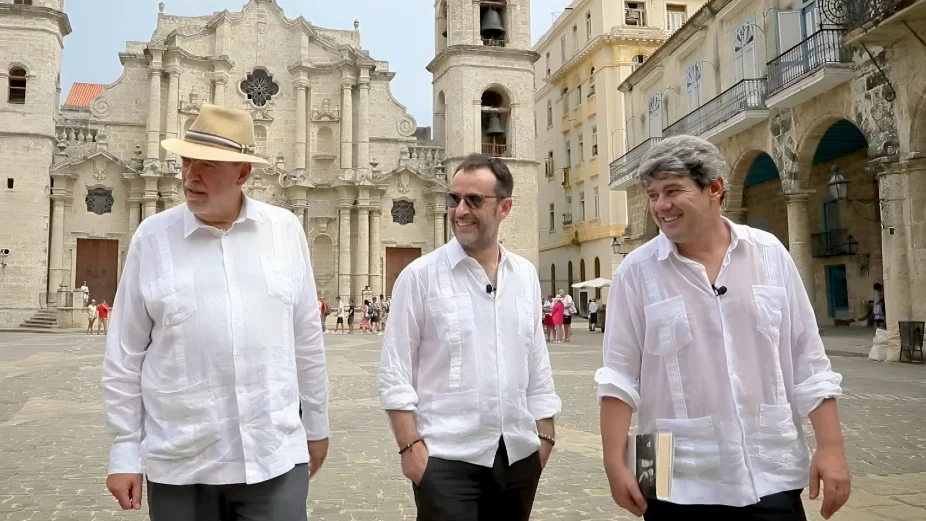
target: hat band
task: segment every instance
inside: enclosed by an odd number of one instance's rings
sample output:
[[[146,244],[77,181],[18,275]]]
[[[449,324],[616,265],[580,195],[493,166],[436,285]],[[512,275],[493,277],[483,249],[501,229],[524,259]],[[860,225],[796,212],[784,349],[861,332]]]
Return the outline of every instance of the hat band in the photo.
[[[254,154],[254,147],[244,145],[233,140],[217,135],[191,130],[187,130],[184,136],[185,141],[216,146],[221,148],[232,149],[237,152],[245,154]]]

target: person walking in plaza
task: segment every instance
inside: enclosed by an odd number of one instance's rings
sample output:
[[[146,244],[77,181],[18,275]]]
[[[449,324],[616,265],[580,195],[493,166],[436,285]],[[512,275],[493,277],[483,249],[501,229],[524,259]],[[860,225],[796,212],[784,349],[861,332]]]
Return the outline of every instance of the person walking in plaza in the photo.
[[[498,241],[499,226],[511,212],[514,183],[508,167],[501,160],[477,154],[466,157],[454,171],[446,199],[454,238],[447,244],[413,262],[401,272],[392,291],[391,320],[384,338],[379,374],[381,406],[387,411],[396,440],[403,474],[412,482],[418,521],[528,521],[541,474],[555,443],[554,416],[560,412],[561,402],[555,391],[550,362],[541,324],[541,296],[538,276],[531,262],[503,248]]]
[[[204,105],[182,140],[166,139],[161,146],[181,158],[186,203],[144,219],[131,240],[117,294],[105,354],[102,383],[106,427],[112,438],[107,487],[123,509],[141,509],[143,472],[147,480],[149,513],[151,521],[249,520],[306,521],[309,478],[322,466],[328,451],[328,386],[323,338],[314,276],[304,229],[292,212],[244,197],[242,190],[256,163],[266,163],[254,155],[254,124],[247,111]]]
[[[828,519],[847,501],[851,488],[836,400],[841,394],[841,376],[832,369],[819,335],[814,311],[792,257],[773,234],[729,221],[722,214],[727,166],[717,147],[702,139],[685,135],[663,139],[641,161],[637,174],[649,196],[649,211],[662,233],[627,256],[616,270],[608,297],[608,322],[603,343],[604,366],[596,372],[605,467],[612,495],[619,506],[650,521],[698,518],[777,521],[806,520],[801,498],[802,488],[809,486],[809,498],[816,499],[823,490],[821,515]],[[675,441],[671,494],[666,501],[644,496],[624,458],[632,413],[638,413],[638,433],[672,431]],[[817,445],[812,457],[804,438],[802,419],[810,417]]]
[[[563,332],[562,341],[567,343],[571,341],[571,332],[572,316],[577,312],[574,300],[570,294],[561,289],[559,293],[563,303],[564,308],[563,313],[563,325],[562,330]]]
[[[589,299],[588,308],[588,313],[589,331],[594,332],[596,328],[597,323],[597,319],[598,303],[596,298]]]
[[[551,320],[554,332],[554,342],[561,343],[565,341],[564,322],[564,316],[565,306],[561,296],[557,296],[553,299],[553,303],[551,311]]]
[[[93,334],[94,325],[98,317],[98,307],[96,303],[95,299],[92,299],[87,306],[87,316],[88,324],[87,333],[88,335]]]
[[[97,306],[97,334],[101,334],[105,335],[109,333],[107,328],[110,309],[108,302],[104,299],[102,303]]]

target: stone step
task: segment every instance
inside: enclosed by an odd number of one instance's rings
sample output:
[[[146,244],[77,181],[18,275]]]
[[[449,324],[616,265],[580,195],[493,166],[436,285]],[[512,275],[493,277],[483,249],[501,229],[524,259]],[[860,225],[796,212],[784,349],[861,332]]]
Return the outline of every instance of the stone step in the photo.
[[[26,320],[26,322],[45,323],[53,324],[57,324],[57,317],[38,316],[34,316]]]
[[[19,326],[23,328],[38,329],[57,329],[57,324],[40,323],[36,323],[28,320],[23,323]]]

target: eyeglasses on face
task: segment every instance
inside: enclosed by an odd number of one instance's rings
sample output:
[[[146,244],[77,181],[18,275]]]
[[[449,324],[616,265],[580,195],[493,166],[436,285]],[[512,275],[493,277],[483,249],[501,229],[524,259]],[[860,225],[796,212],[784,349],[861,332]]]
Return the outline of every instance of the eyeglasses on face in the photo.
[[[476,193],[462,195],[450,192],[446,194],[445,199],[446,203],[449,208],[455,208],[459,205],[461,201],[465,201],[467,206],[471,209],[479,209],[484,205],[487,199],[502,199],[502,197],[496,196],[488,196]]]

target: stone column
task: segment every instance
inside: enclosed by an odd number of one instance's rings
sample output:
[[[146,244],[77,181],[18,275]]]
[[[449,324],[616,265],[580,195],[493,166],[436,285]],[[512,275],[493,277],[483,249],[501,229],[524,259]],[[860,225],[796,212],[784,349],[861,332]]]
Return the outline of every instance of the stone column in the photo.
[[[370,250],[369,255],[370,287],[376,297],[383,293],[383,288],[380,261],[382,251],[380,230],[381,224],[381,208],[374,208],[370,214]]]
[[[297,82],[296,87],[296,128],[295,159],[294,168],[297,173],[304,173],[306,169],[307,118],[307,91],[308,85],[303,82]]]
[[[909,194],[908,177],[904,164],[898,163],[884,165],[876,162],[869,162],[870,167],[878,172],[880,208],[883,276],[886,319],[890,343],[895,346],[899,346],[899,333],[898,322],[913,319],[911,301],[912,293],[911,266],[916,260],[909,257],[910,245],[909,227],[904,218],[905,208]]]
[[[152,195],[146,193],[143,199],[143,215],[142,220],[143,220],[156,214],[158,198],[156,194]]]
[[[810,232],[808,206],[809,196],[814,191],[804,190],[796,190],[784,194],[787,210],[789,245],[789,251],[796,265],[808,295],[812,303],[814,302],[814,293],[812,248]]]
[[[178,138],[178,132],[179,96],[179,75],[182,69],[177,65],[173,64],[165,68],[169,76],[169,85],[167,105],[166,138]]]
[[[351,206],[342,204],[339,208],[339,225],[338,232],[339,266],[338,273],[339,279],[340,295],[343,301],[347,302],[352,298],[351,287],[351,242],[350,238],[351,234]],[[359,304],[355,300],[355,304]]]
[[[362,69],[359,85],[359,111],[357,124],[358,130],[358,139],[357,168],[368,168],[370,164],[369,122],[370,120],[369,103],[370,83],[368,69]]]
[[[225,106],[226,91],[227,79],[224,77],[218,77],[215,79],[214,96],[214,104],[220,106]]]
[[[903,165],[906,171],[907,195],[905,203],[909,217],[910,226],[908,238],[908,260],[911,298],[910,303],[910,320],[926,321],[926,243],[926,209],[926,163],[926,155],[916,154],[917,158],[910,158],[904,161]]]
[[[154,49],[148,49],[151,53],[151,61],[149,71],[149,97],[147,123],[146,127],[147,137],[147,153],[146,158],[150,160],[158,160],[160,157],[160,144],[161,86],[161,56],[163,51]]]
[[[129,229],[130,235],[134,235],[141,221],[142,201],[134,197],[129,199]]]
[[[342,81],[342,102],[340,114],[341,120],[340,124],[341,144],[341,169],[353,169],[353,100],[352,87],[353,81],[345,77]]]
[[[362,297],[362,293],[365,287],[370,286],[369,273],[369,228],[370,222],[369,217],[370,211],[369,207],[362,206],[358,208],[358,217],[358,246],[355,259],[356,272],[354,275],[354,292]]]
[[[51,239],[49,247],[49,269],[48,292],[56,298],[59,287],[63,279],[64,221],[65,217],[64,206],[64,195],[56,194],[51,197],[53,206],[51,224]],[[64,302],[59,302],[60,305],[64,305]]]
[[[445,232],[444,232],[447,209],[446,205],[439,204],[435,206],[433,234],[434,240],[434,250],[445,244]]]

